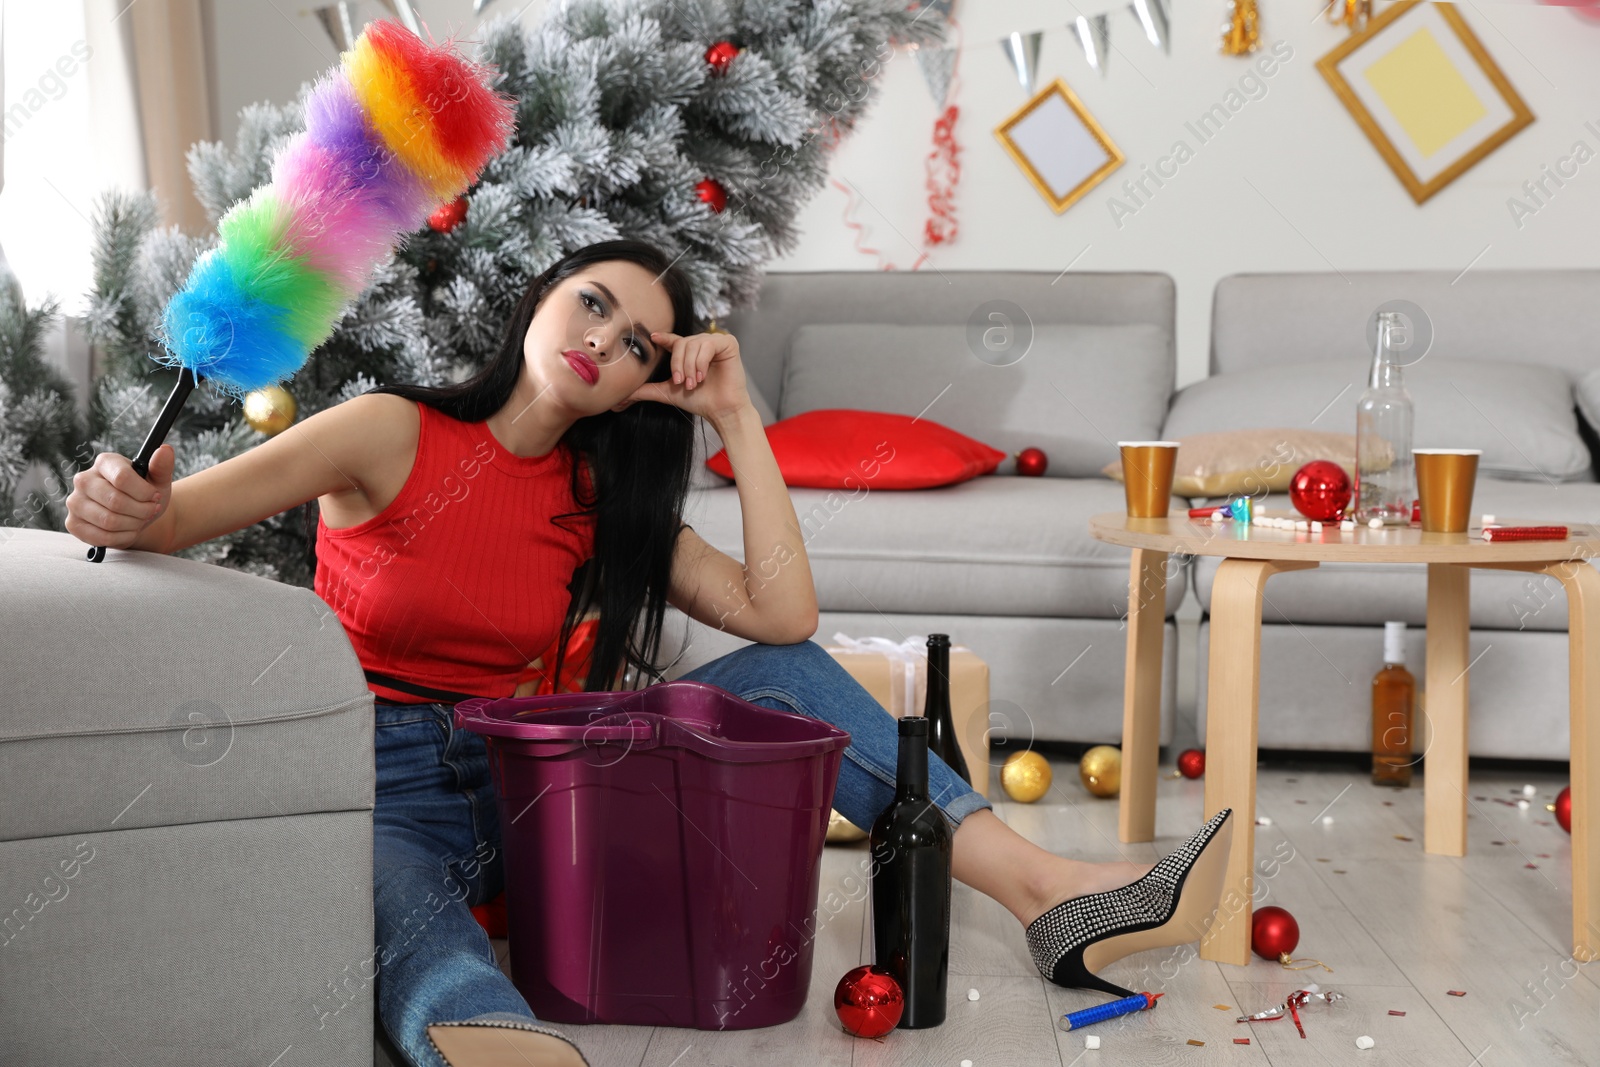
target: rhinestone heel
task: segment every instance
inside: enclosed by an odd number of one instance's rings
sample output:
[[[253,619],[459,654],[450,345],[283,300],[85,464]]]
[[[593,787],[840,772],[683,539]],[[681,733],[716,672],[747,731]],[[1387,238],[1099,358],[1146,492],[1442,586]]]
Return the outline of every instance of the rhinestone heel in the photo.
[[[1025,933],[1032,956],[1040,972],[1054,983],[1069,988],[1090,988],[1125,998],[1134,992],[1106,981],[1094,972],[1137,951],[1187,943],[1203,935],[1217,906],[1223,886],[1232,832],[1231,809],[1223,809],[1186,843],[1166,856],[1141,878],[1125,887],[1068,899],[1029,923]]]

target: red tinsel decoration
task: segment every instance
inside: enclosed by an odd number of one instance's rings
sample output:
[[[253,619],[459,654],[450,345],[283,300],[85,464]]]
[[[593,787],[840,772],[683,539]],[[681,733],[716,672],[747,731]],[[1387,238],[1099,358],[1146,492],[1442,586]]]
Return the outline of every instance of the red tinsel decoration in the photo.
[[[928,196],[929,217],[925,221],[923,246],[910,270],[918,270],[929,258],[929,248],[954,240],[958,232],[955,211],[955,192],[960,176],[960,147],[955,138],[955,126],[960,110],[952,104],[945,108],[934,123],[932,148],[925,159],[925,185]],[[854,246],[858,252],[876,257],[879,270],[898,270],[893,262],[885,260],[878,249],[864,244],[866,227],[852,218],[859,206],[854,188],[834,179],[832,184],[847,196],[847,203],[842,217],[845,227],[856,231]],[[948,99],[955,98],[959,82],[957,70],[959,64],[960,28],[954,18],[948,18],[947,25],[956,32],[957,61],[952,66]],[[839,132],[831,117],[824,148],[831,149],[839,138]]]
[[[960,111],[953,104],[934,122],[933,147],[925,161],[926,183],[930,216],[925,223],[925,242],[929,245],[938,245],[954,239],[958,232],[955,214],[954,193],[960,177],[959,148],[954,136],[954,126]]]

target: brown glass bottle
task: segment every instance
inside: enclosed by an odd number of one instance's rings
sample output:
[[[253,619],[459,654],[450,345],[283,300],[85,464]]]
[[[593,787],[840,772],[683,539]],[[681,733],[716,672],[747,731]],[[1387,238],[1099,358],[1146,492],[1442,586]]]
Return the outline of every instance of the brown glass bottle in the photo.
[[[1388,622],[1385,626],[1385,663],[1372,680],[1372,780],[1374,784],[1410,787],[1412,775],[1412,737],[1415,694],[1415,679],[1404,665],[1404,642],[1406,626],[1405,622]]]

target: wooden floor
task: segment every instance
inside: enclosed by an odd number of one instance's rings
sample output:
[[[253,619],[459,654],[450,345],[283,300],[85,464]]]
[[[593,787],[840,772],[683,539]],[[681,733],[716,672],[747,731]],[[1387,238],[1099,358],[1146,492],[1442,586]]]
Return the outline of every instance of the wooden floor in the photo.
[[[599,1025],[567,1027],[594,1067],[849,1067],[1050,1065],[1269,1064],[1519,1065],[1600,1064],[1600,964],[1578,965],[1570,957],[1570,840],[1544,806],[1566,782],[1555,776],[1473,772],[1467,857],[1457,859],[1423,854],[1421,778],[1408,790],[1379,789],[1355,770],[1262,763],[1258,798],[1257,859],[1281,860],[1258,894],[1258,904],[1278,904],[1295,914],[1302,932],[1297,956],[1317,957],[1334,969],[1293,973],[1262,959],[1241,968],[1200,960],[1193,945],[1138,954],[1108,969],[1107,978],[1127,987],[1165,993],[1156,1009],[1072,1033],[1058,1029],[1059,1015],[1106,1000],[1101,994],[1061,989],[1042,979],[1030,960],[1021,928],[999,905],[958,883],[955,887],[947,1022],[939,1027],[866,1040],[844,1034],[832,1010],[832,993],[840,975],[872,957],[866,900],[851,904],[823,925],[815,942],[811,993],[800,1016],[782,1027],[728,1032]],[[1054,762],[1056,788],[1035,806],[998,801],[995,809],[1013,828],[1050,851],[1085,859],[1156,859],[1202,824],[1202,782],[1162,778],[1156,844],[1118,846],[1116,801],[1092,799],[1078,784],[1075,764]],[[1301,1012],[1307,1036],[1301,1039],[1291,1020],[1239,1025],[1234,1018],[1281,1003],[1286,994],[1312,980],[1347,997],[1333,1006],[1314,1002]],[[826,849],[820,889],[840,888],[868,853],[863,844]],[[1517,807],[1525,783],[1538,788],[1528,807]],[[1101,1049],[1085,1052],[1084,1033],[1099,1034]],[[1370,1052],[1355,1048],[1361,1034],[1376,1039]]]

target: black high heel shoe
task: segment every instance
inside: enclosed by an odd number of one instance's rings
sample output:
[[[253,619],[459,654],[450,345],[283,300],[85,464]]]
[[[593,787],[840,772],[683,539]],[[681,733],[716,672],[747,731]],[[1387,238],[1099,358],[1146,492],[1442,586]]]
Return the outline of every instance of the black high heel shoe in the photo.
[[[1183,845],[1166,856],[1141,878],[1124,887],[1069,899],[1053,907],[1027,926],[1026,936],[1036,967],[1055,984],[1069,988],[1090,988],[1125,998],[1135,993],[1100,978],[1095,972],[1113,962],[1140,950],[1188,943],[1203,935],[1222,892],[1231,840],[1231,809],[1223,809]]]

